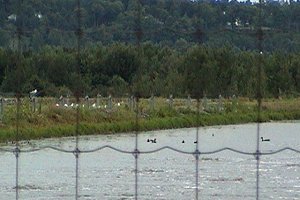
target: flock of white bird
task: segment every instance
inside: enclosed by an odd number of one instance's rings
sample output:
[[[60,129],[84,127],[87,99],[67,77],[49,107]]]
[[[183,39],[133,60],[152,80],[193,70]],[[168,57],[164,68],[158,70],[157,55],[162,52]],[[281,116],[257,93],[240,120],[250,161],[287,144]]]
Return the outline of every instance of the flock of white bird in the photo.
[[[68,104],[66,103],[62,104],[56,103],[56,105],[55,103],[56,107],[74,108],[77,108],[79,105],[80,104],[74,103]],[[95,103],[94,103],[90,106],[88,106],[84,104],[81,105],[84,109],[84,107],[95,108],[104,108],[104,109],[108,108],[108,105],[104,104],[106,105],[98,105]],[[112,107],[114,106],[119,107],[123,104],[125,103],[122,100],[121,102],[117,102],[115,105],[114,103]]]
[[[57,107],[73,108],[77,108],[79,105],[80,104],[74,103],[69,104],[65,103],[63,104],[57,103],[54,105]],[[109,108],[109,106],[105,104],[106,105],[98,105],[95,103],[94,103],[90,106],[88,106],[84,104],[81,105],[84,109],[84,107],[99,108],[99,109],[101,108],[105,108],[103,109]],[[31,98],[34,97],[36,97],[38,93],[37,89],[35,89],[29,93]],[[122,101],[120,102],[118,102],[114,104],[113,103],[111,107],[119,107],[123,104],[125,103]],[[85,98],[88,102],[89,97],[87,96]],[[63,98],[61,95],[60,100],[64,99]]]

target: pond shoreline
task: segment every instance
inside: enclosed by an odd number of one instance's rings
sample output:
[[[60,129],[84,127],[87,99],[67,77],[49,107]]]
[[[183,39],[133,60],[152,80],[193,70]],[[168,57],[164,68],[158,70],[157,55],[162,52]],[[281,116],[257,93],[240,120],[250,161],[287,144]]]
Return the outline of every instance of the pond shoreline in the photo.
[[[253,111],[242,113],[238,112],[218,113],[200,113],[198,117],[196,113],[176,116],[153,117],[149,118],[139,118],[136,124],[136,120],[132,119],[108,122],[91,123],[84,121],[79,123],[78,135],[90,135],[105,134],[124,133],[137,131],[141,132],[146,131],[172,129],[210,126],[218,125],[241,124],[257,122],[257,112]],[[35,126],[33,125],[20,127],[19,132],[18,140],[25,140],[49,138],[55,138],[72,136],[76,136],[76,124],[69,124],[63,124],[44,126]],[[266,122],[288,120],[300,120],[300,110],[286,111],[269,111],[261,111],[261,122]],[[0,142],[4,143],[7,142],[15,141],[16,137],[16,128],[12,127],[7,128],[1,128],[0,133]]]

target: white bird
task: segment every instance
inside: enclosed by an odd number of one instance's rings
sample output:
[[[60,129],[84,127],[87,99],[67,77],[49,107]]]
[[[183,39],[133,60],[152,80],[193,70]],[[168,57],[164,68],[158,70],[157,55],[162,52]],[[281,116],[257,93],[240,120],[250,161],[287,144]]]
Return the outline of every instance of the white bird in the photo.
[[[30,92],[33,93],[35,93],[33,94],[37,93],[37,89],[34,90]]]
[[[56,107],[59,107],[59,104],[57,102]]]
[[[68,104],[64,104],[65,107],[68,107]]]
[[[91,107],[95,108],[96,107],[96,103],[95,103],[91,105],[93,106]]]
[[[37,89],[34,90],[30,92],[30,97],[32,97],[36,95],[37,93]]]
[[[69,106],[73,107],[74,105],[74,103],[70,103],[72,104]]]

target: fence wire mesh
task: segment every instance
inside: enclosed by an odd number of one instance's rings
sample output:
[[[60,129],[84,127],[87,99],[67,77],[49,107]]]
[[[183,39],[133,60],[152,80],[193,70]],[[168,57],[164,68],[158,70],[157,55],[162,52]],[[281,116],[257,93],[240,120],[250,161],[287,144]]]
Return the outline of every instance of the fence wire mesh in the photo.
[[[262,152],[260,147],[261,131],[262,90],[262,59],[259,59],[257,67],[257,96],[256,94],[257,107],[256,151],[242,151],[238,149],[227,147],[220,148],[210,151],[200,151],[199,147],[201,139],[199,135],[200,98],[202,94],[197,92],[193,95],[196,99],[197,121],[195,140],[195,151],[186,151],[179,148],[175,148],[171,146],[163,146],[159,148],[151,150],[140,150],[139,143],[139,121],[141,118],[141,111],[139,105],[139,101],[140,95],[138,90],[134,91],[134,104],[133,109],[136,115],[135,122],[135,144],[133,150],[126,150],[109,145],[104,145],[89,149],[81,149],[79,142],[79,138],[80,132],[79,128],[80,122],[80,97],[82,94],[82,89],[79,84],[73,91],[76,101],[76,115],[75,136],[76,140],[74,150],[48,145],[36,148],[24,149],[19,145],[20,129],[19,125],[21,116],[20,112],[21,104],[21,98],[20,83],[17,84],[17,88],[15,92],[16,96],[16,121],[15,148],[0,148],[0,152],[8,152],[14,154],[16,159],[15,174],[15,196],[16,200],[20,199],[19,195],[20,191],[20,187],[19,180],[20,176],[19,171],[22,166],[19,161],[21,155],[27,153],[39,152],[48,149],[67,154],[73,154],[75,158],[75,200],[82,198],[79,191],[80,179],[80,158],[87,154],[93,153],[109,149],[121,154],[128,154],[134,156],[134,172],[135,176],[134,187],[134,199],[139,199],[139,160],[141,155],[146,154],[154,154],[165,150],[169,150],[177,153],[194,157],[195,161],[195,199],[200,199],[199,188],[201,170],[199,168],[199,157],[205,155],[211,155],[226,151],[228,151],[252,157],[256,160],[256,200],[260,199],[260,160],[261,156],[269,156],[280,153],[284,151],[291,151],[300,154],[300,150],[288,146],[269,152]],[[143,37],[152,36],[162,31],[173,33],[175,35],[183,35],[194,38],[199,45],[203,45],[205,35],[217,35],[226,32],[231,32],[237,35],[242,34],[246,34],[256,38],[257,45],[257,49],[261,56],[259,58],[264,54],[263,43],[266,35],[271,34],[288,32],[288,30],[275,28],[269,29],[264,28],[262,8],[264,5],[264,1],[260,0],[258,4],[259,20],[258,26],[254,28],[240,29],[236,29],[220,28],[219,30],[207,31],[201,27],[196,27],[192,30],[184,30],[167,27],[163,28],[158,26],[158,30],[144,31],[142,26],[143,22],[141,0],[135,0],[136,6],[134,24],[133,30],[127,29],[123,31],[123,34],[128,34],[131,39],[135,38],[137,47],[139,47]],[[76,15],[73,16],[77,19],[77,26],[74,31],[69,27],[64,29],[60,29],[53,27],[47,27],[47,31],[58,32],[63,34],[74,33],[77,38],[77,68],[78,80],[82,81],[80,76],[82,57],[81,59],[82,40],[88,40],[96,30],[84,30],[82,22],[83,15],[81,5],[81,0],[76,0]],[[21,40],[23,36],[33,34],[34,32],[25,27],[20,21],[17,25],[17,30],[13,33],[16,34],[18,45],[18,50],[20,57],[22,54]],[[23,0],[19,0],[17,6],[17,16],[22,16],[22,8]],[[2,32],[7,32],[11,33],[13,31],[0,28]],[[20,63],[17,66],[19,71],[23,69]],[[16,77],[17,83],[22,77]],[[173,103],[173,99],[170,97],[169,101]],[[99,106],[98,99],[97,100],[97,106]]]

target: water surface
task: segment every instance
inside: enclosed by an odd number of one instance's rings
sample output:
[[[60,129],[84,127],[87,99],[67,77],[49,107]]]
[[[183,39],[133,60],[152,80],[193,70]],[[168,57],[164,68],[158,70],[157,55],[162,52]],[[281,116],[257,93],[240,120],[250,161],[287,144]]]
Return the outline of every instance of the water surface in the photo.
[[[138,191],[139,199],[159,199],[173,200],[184,199],[188,200],[195,199],[195,171],[196,161],[193,155],[182,154],[167,149],[151,154],[140,154],[138,161]],[[21,153],[19,161],[20,167],[19,175],[20,193],[20,199],[31,200],[61,199],[62,200],[75,199],[75,156],[70,153],[63,153],[50,149],[27,153]],[[105,149],[94,153],[80,154],[79,166],[80,171],[79,188],[80,199],[88,200],[95,199],[134,199],[135,179],[134,167],[135,161],[133,155],[120,153],[110,149]],[[201,155],[199,163],[199,199],[255,199],[256,191],[256,161],[254,156],[238,154],[230,151],[225,151],[211,155]],[[300,199],[300,154],[290,151],[285,151],[271,156],[262,156],[260,160],[260,199]],[[212,151],[220,148],[227,147],[246,152],[256,152],[257,124],[247,124],[245,125],[216,126],[199,129],[199,151],[204,152]],[[145,132],[138,135],[138,150],[143,151],[153,150],[165,146],[170,146],[183,151],[195,151],[196,128]],[[260,142],[261,152],[272,152],[284,147],[300,149],[300,123],[287,122],[285,123],[266,123],[261,125],[261,135],[272,140],[268,142]],[[132,151],[135,147],[135,134],[121,134],[80,137],[79,148],[83,150],[93,149],[106,144],[127,151]],[[15,164],[16,160],[13,154],[0,152],[0,200],[15,199]],[[49,145],[73,151],[75,147],[75,138],[60,138],[35,141],[22,145],[23,149],[37,148]],[[153,139],[156,138],[157,143],[147,142],[147,139]],[[11,145],[5,148],[13,148]]]

